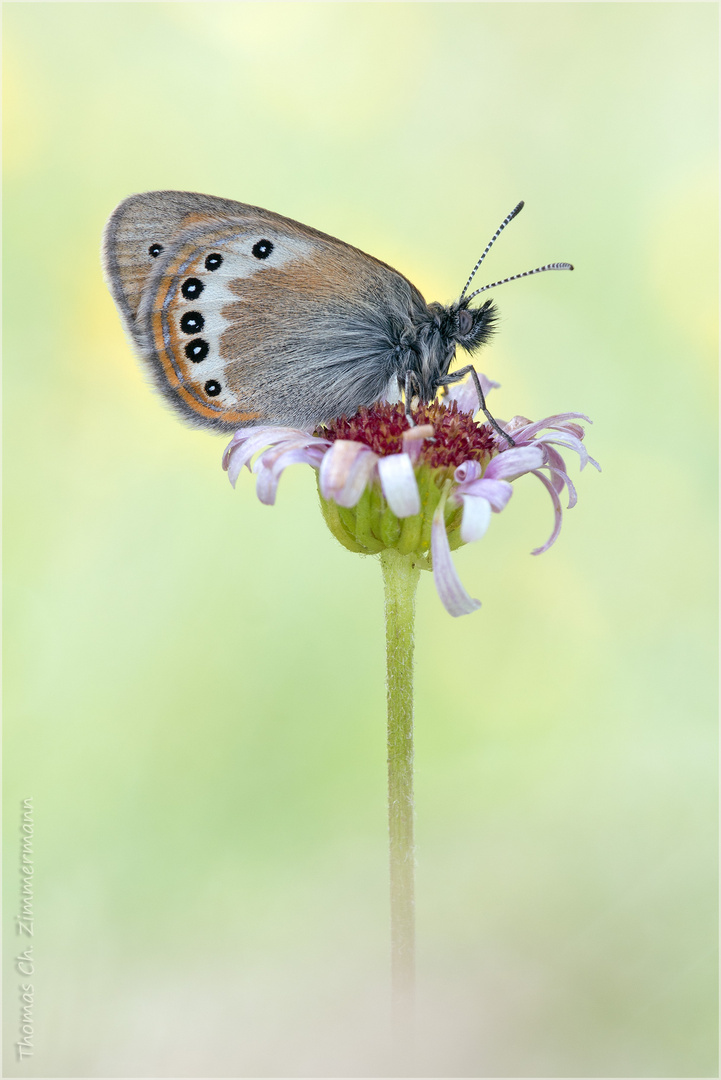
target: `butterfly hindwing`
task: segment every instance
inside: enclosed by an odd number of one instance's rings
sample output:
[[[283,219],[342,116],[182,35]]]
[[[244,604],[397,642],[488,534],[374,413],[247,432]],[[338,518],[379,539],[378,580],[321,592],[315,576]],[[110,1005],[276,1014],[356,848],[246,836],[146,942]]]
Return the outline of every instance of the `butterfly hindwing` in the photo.
[[[273,422],[273,390],[278,384],[276,353],[281,334],[280,325],[290,317],[277,309],[273,275],[290,269],[291,276],[310,260],[315,242],[249,214],[243,218],[196,225],[183,230],[149,280],[138,313],[139,331],[160,384],[172,392],[172,402],[192,420],[225,430],[247,423]],[[253,286],[253,278],[263,279]]]
[[[173,191],[159,191],[130,196],[117,207],[106,225],[103,244],[103,260],[110,289],[131,330],[136,317],[144,286],[160,255],[180,232],[194,222],[221,219],[236,211],[242,212],[248,208],[232,201],[194,193]],[[151,254],[151,249],[161,249]]]
[[[113,295],[158,387],[188,421],[224,431],[249,424],[272,423],[306,427],[378,399],[393,375],[394,345],[411,313],[424,300],[408,280],[383,263],[338,240],[276,214],[229,200],[181,192],[157,192],[131,197],[118,207],[107,226],[104,249],[106,272]]]

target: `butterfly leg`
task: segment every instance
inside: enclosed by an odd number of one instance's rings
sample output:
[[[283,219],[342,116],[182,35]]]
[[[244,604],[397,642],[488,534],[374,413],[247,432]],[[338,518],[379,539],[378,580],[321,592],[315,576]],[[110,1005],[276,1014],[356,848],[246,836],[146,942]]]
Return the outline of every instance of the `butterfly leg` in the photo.
[[[412,387],[412,383],[417,385],[418,381],[414,371],[410,370],[406,373],[404,390],[405,398],[405,415],[411,428],[416,426],[415,422],[412,416],[412,402],[413,396]]]
[[[511,436],[504,431],[502,429],[487,408],[479,377],[473,365],[469,365],[459,370],[446,376],[445,383],[457,382],[464,378],[466,375],[470,374],[473,380],[478,396],[480,409],[485,415],[494,430],[506,440],[511,447],[515,446],[515,443]]]

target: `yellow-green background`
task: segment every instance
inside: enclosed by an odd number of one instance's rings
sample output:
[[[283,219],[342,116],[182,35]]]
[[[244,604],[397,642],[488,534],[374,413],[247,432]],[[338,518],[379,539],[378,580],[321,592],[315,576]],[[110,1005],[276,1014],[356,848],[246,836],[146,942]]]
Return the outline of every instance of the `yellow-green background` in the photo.
[[[500,417],[580,410],[594,417],[587,444],[605,470],[579,477],[580,501],[548,555],[529,557],[551,528],[551,506],[541,486],[527,477],[485,538],[454,557],[482,611],[455,621],[443,611],[429,576],[420,583],[417,624],[417,761],[419,1076],[705,1076],[715,1074],[715,592],[716,6],[711,4],[9,4],[5,5],[6,925],[6,1074],[34,1076],[171,1076],[386,1075],[394,1070],[387,1037],[388,961],[382,605],[379,566],[342,550],[323,527],[310,468],[288,471],[273,510],[259,505],[247,473],[233,492],[219,466],[224,439],[183,428],[146,386],[99,273],[100,230],[115,204],[131,192],[170,187],[207,192],[265,206],[345,239],[404,271],[430,299],[452,300],[496,225],[520,197],[528,204],[487,261],[486,282],[556,258],[573,260],[577,272],[515,283],[498,292],[502,329],[479,366],[503,384],[492,403]],[[17,1066],[17,940],[19,800],[31,795],[36,814],[36,1056]]]

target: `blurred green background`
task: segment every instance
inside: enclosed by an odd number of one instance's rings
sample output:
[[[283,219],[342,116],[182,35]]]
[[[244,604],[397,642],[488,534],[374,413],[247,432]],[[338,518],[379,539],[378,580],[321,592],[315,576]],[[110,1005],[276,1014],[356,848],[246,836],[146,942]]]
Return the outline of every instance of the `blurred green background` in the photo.
[[[550,553],[529,557],[552,527],[549,499],[528,477],[484,540],[455,554],[457,568],[482,611],[455,621],[444,612],[428,576],[421,581],[417,624],[417,778],[419,1021],[417,1076],[716,1076],[716,618],[716,4],[354,4],[5,4],[5,454],[6,476],[5,968],[6,1076],[237,1076],[390,1075],[382,598],[379,566],[342,550],[322,525],[310,468],[288,470],[273,510],[259,505],[247,473],[233,492],[219,466],[225,439],[183,428],[145,384],[101,276],[98,252],[104,220],[127,193],[166,187],[202,191],[267,207],[338,236],[399,268],[431,299],[453,300],[495,227],[520,197],[528,206],[494,250],[484,282],[558,258],[574,261],[577,272],[515,283],[498,292],[502,329],[479,366],[503,385],[491,401],[497,416],[583,410],[595,419],[586,441],[605,471],[580,476],[580,500]],[[14,919],[19,907],[19,803],[32,795],[35,808],[35,1057],[15,1063],[19,1010]]]

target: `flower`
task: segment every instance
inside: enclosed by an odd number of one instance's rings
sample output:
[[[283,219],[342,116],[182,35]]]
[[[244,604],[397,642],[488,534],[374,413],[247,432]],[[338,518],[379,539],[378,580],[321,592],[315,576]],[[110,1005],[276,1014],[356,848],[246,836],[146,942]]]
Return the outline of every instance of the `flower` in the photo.
[[[225,450],[223,464],[234,487],[243,465],[257,473],[257,494],[262,503],[273,505],[280,477],[287,465],[305,462],[317,470],[322,512],[330,529],[344,546],[359,553],[376,553],[390,547],[415,558],[419,566],[433,571],[437,592],[450,615],[459,616],[478,609],[480,602],[470,597],[462,585],[451,558],[451,550],[484,536],[493,514],[504,510],[513,492],[512,482],[528,472],[538,478],[549,492],[554,508],[554,528],[547,542],[532,553],[542,554],[556,541],[562,522],[561,493],[568,489],[570,510],[578,499],[558,446],[578,453],[582,470],[588,462],[600,469],[583,444],[584,430],[578,420],[591,421],[579,412],[558,414],[535,423],[518,416],[500,427],[514,439],[512,447],[486,423],[474,421],[479,402],[471,380],[451,388],[444,399],[420,405],[413,411],[415,427],[409,427],[402,403],[379,402],[349,418],[343,416],[311,432],[269,426],[238,430]],[[497,385],[481,375],[484,395]]]

